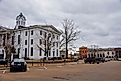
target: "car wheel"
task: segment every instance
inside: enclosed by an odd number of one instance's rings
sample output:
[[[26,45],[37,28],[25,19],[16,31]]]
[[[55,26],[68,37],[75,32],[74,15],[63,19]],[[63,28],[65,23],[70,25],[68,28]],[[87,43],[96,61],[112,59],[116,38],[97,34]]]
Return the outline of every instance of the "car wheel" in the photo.
[[[93,65],[95,62],[92,62]]]
[[[90,62],[89,62],[90,64],[92,63]]]
[[[96,63],[99,64],[99,62]]]

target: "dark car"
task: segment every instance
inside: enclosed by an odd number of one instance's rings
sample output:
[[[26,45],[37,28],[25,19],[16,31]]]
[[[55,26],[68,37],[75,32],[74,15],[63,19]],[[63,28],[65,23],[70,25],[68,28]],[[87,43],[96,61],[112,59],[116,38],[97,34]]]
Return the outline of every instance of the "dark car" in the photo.
[[[96,63],[98,64],[102,61],[100,60],[102,59],[98,58],[91,57],[89,58],[84,59],[84,62],[87,63],[93,64]]]
[[[101,58],[95,58],[95,63],[99,64],[101,62]]]
[[[6,65],[7,64],[7,60],[3,59],[0,59],[0,65]]]
[[[27,70],[27,64],[25,60],[24,59],[20,59],[17,58],[13,59],[10,65],[10,72],[19,71],[21,71],[26,72]]]
[[[91,63],[89,64],[95,63],[95,59],[93,58],[85,58],[84,61],[84,63]]]
[[[105,58],[101,58],[100,60],[103,64],[105,62]]]

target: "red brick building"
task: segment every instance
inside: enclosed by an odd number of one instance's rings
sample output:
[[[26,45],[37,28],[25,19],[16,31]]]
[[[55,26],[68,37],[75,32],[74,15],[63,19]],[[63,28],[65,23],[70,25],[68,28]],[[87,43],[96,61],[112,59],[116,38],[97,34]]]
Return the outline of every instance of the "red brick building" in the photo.
[[[83,46],[79,48],[79,52],[80,58],[83,58],[81,59],[86,58],[87,58],[88,48]]]

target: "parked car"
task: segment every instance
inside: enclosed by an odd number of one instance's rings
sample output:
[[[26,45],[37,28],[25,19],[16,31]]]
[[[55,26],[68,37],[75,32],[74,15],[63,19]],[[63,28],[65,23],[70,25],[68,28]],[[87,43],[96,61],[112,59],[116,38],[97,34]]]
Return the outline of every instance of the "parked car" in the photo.
[[[94,64],[95,63],[94,58],[90,57],[92,58],[86,58],[84,59],[84,63],[88,63],[92,64],[93,63]]]
[[[3,59],[0,59],[0,64],[3,65],[7,64],[7,60]]]
[[[121,61],[121,58],[117,58],[118,61]]]
[[[109,57],[105,57],[105,62],[110,61],[110,58]]]
[[[97,58],[92,57],[84,59],[84,62],[87,63],[94,64],[95,63],[99,64],[101,62],[101,58]]]
[[[103,64],[105,62],[105,58],[100,58],[100,60]]]
[[[26,72],[27,70],[27,64],[25,60],[21,58],[22,59],[16,58],[14,59],[13,59],[10,65],[10,72],[19,71],[21,71]]]

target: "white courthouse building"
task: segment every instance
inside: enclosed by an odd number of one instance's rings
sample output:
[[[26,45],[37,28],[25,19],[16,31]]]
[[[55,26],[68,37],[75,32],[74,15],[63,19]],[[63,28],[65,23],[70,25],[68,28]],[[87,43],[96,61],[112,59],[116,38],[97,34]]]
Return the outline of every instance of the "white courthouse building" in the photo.
[[[11,39],[12,33],[13,33],[11,29],[1,26],[0,27],[0,59],[5,59],[6,58],[6,54],[5,50],[6,46],[10,46],[13,47],[12,42],[12,37]]]
[[[22,15],[24,14],[20,13],[21,14],[16,17],[16,25],[14,29],[13,28],[12,32],[13,30],[12,37],[13,44],[16,50],[16,56],[17,54],[19,58],[37,59],[40,59],[46,57],[51,58],[56,57],[60,57],[59,44],[60,46],[60,33],[61,35],[60,31],[59,31],[52,25],[35,25],[26,27],[26,18]]]

